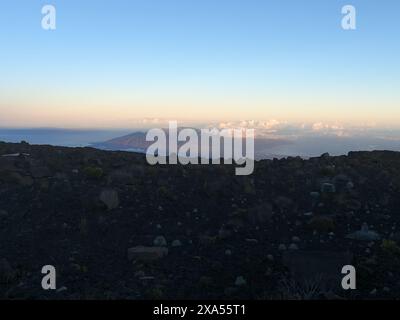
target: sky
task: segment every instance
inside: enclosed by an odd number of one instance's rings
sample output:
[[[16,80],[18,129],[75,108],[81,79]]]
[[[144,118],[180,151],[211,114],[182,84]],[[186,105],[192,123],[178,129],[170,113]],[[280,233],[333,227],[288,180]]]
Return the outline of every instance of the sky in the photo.
[[[290,122],[363,126],[400,127],[400,1],[396,0],[193,0],[45,0],[0,0],[0,127],[124,128],[130,127],[142,119],[163,119],[200,122],[223,122],[249,120]],[[42,7],[47,4],[54,5],[57,11],[56,30],[46,31],[41,28]],[[342,7],[349,4],[357,9],[357,30],[342,30]]]

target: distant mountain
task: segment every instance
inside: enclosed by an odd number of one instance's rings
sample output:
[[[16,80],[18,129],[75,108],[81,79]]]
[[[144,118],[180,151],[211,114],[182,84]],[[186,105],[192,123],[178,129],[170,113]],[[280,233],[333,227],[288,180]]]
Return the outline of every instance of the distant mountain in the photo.
[[[133,133],[102,142],[94,143],[90,146],[100,149],[107,150],[114,150],[112,151],[122,150],[129,151],[144,152],[153,142],[146,141],[146,132],[135,132]]]
[[[82,147],[87,146],[96,141],[105,141],[129,133],[129,131],[122,129],[73,129],[51,128],[0,128],[0,141],[16,143],[22,141],[26,141],[32,144],[45,144],[57,146]]]
[[[146,132],[137,131],[130,134],[119,137],[114,138],[103,142],[95,143],[91,144],[92,147],[99,149],[113,151],[131,151],[145,153],[148,147],[154,143],[153,141],[146,141]],[[279,139],[255,138],[255,159],[281,158],[285,155],[274,152],[271,152],[271,149],[278,147],[292,144],[291,140]],[[186,142],[178,142],[178,148],[185,143]],[[169,130],[165,129],[167,140],[168,138],[168,131]],[[200,130],[196,129],[195,130],[200,134]],[[179,128],[178,131],[183,129],[185,128]]]

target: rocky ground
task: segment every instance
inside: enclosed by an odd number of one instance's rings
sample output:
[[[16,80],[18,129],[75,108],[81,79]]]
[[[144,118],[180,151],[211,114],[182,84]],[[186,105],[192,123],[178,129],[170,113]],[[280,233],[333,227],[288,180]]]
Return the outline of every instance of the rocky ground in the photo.
[[[153,299],[368,299],[395,298],[400,296],[400,231],[400,152],[356,152],[340,157],[323,156],[306,160],[299,158],[265,160],[256,163],[254,174],[246,177],[235,176],[233,166],[149,166],[143,155],[125,152],[110,152],[87,148],[70,148],[0,143],[0,299]],[[357,290],[342,290],[341,285],[341,267],[347,264],[355,265],[357,272]],[[57,271],[57,290],[44,291],[41,287],[43,265],[54,265]]]

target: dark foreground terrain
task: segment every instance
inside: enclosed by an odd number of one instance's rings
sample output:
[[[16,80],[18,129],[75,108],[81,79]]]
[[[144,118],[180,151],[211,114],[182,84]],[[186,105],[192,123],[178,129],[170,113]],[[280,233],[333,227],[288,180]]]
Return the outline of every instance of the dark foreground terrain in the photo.
[[[0,299],[194,299],[198,298],[299,299],[368,299],[395,298],[400,296],[400,195],[400,152],[356,152],[340,157],[323,156],[307,160],[292,158],[257,162],[253,175],[246,177],[235,176],[233,166],[149,166],[143,155],[124,152],[110,152],[87,148],[69,148],[0,143]],[[357,289],[344,291],[341,286],[342,266],[353,264],[357,272]],[[57,271],[57,290],[44,291],[41,287],[43,265],[54,265]]]

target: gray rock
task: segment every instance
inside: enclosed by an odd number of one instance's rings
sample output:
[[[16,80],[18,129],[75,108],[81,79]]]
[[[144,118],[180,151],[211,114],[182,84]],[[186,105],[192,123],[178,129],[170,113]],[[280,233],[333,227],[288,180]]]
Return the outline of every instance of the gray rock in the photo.
[[[182,246],[182,244],[180,240],[174,240],[171,245],[173,247],[178,247]]]
[[[105,204],[108,210],[112,210],[113,209],[118,208],[119,204],[119,199],[118,192],[112,189],[106,189],[102,191],[99,198],[101,202]]]
[[[235,286],[241,287],[239,286],[245,286],[247,283],[246,279],[242,276],[240,276],[236,278],[235,282]]]
[[[320,193],[318,192],[311,192],[310,194],[312,201],[312,206],[315,207],[318,203],[320,197]]]
[[[321,186],[321,193],[334,193],[336,192],[336,188],[334,184],[328,183],[323,183]]]
[[[61,288],[57,289],[57,293],[60,293],[68,290],[67,287],[63,286]]]
[[[149,262],[161,259],[162,258],[167,255],[168,255],[168,249],[164,247],[154,247],[136,246],[138,247],[129,248],[128,251],[128,260],[133,261],[131,260],[136,260],[144,262]]]
[[[376,295],[377,294],[377,290],[375,287],[372,291],[371,290],[369,294],[372,295]]]
[[[348,190],[352,190],[354,187],[354,186],[353,182],[349,181],[346,185],[346,187]]]
[[[285,244],[281,244],[278,246],[278,250],[282,251],[287,250],[287,248]]]
[[[23,156],[27,156],[26,157],[30,156],[29,154],[25,153],[15,153],[11,154],[6,154],[2,155],[2,157],[7,158],[14,158]]]
[[[155,247],[156,246],[162,247],[167,246],[167,241],[165,237],[163,236],[158,236],[154,239],[153,243]]]
[[[320,195],[320,193],[318,192],[310,192],[310,194],[311,198],[318,199]]]
[[[361,228],[361,229],[346,236],[346,238],[354,240],[365,241],[373,241],[378,240],[380,239],[380,235],[377,232],[369,230],[368,225],[365,223],[364,223]]]

